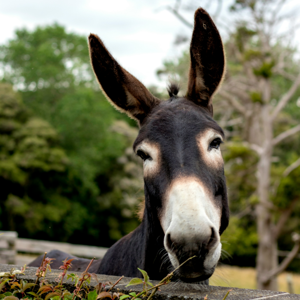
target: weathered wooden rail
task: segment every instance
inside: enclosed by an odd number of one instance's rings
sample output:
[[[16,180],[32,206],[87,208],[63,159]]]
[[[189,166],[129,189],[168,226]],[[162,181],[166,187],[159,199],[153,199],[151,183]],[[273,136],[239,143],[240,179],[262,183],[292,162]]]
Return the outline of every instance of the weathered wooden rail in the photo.
[[[38,240],[40,241],[27,239],[18,238],[16,242],[16,248],[18,252],[24,253],[41,254],[45,252],[49,252],[51,250],[55,249],[63,251],[72,255],[81,257],[86,258],[103,258],[107,250],[107,248],[100,247],[90,246],[79,245],[66,243],[57,242],[53,242]]]
[[[60,250],[75,256],[86,258],[91,258],[95,257],[97,259],[103,258],[108,248],[99,247],[79,245],[66,243],[37,240],[18,238],[17,232],[7,231],[0,231],[0,263],[9,264],[16,264],[16,257],[17,253],[32,254],[39,255],[54,249]]]
[[[105,254],[108,248],[101,247],[80,245],[67,243],[56,242],[18,238],[18,233],[13,231],[0,231],[0,263],[9,264],[16,264],[16,256],[18,253],[27,254],[37,255],[42,254],[51,250],[55,249],[63,251],[72,255],[84,258],[92,258],[101,259]],[[286,251],[278,251],[279,256],[286,256],[290,253]],[[300,253],[295,257],[300,259]]]

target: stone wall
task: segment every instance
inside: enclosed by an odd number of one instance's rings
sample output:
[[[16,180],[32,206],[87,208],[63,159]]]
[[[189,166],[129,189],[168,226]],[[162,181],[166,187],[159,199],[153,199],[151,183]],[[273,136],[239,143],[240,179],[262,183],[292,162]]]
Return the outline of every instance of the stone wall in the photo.
[[[155,294],[153,298],[155,300],[203,300],[206,295],[208,300],[222,300],[230,288],[225,287],[205,286],[175,282],[162,287],[160,291]],[[288,293],[267,291],[255,290],[233,288],[226,300],[274,300],[279,299],[281,300],[296,299],[300,300],[300,295],[293,295]],[[126,287],[131,278],[124,277],[120,282],[113,290],[117,292],[125,292],[132,291],[139,292],[142,288],[138,286],[127,288]],[[19,275],[19,278],[22,278],[29,282],[36,282],[36,268],[28,267],[26,270],[25,275]],[[98,277],[99,282],[116,282],[120,277],[103,275],[99,274]],[[61,271],[57,270],[52,270],[52,272],[47,274],[47,280],[49,283],[58,284],[55,280]],[[13,268],[21,270],[21,266],[6,265],[0,264],[0,272],[8,272]],[[64,280],[65,285],[72,290],[74,288],[74,284],[69,280]],[[92,278],[91,286],[96,286],[97,282]],[[159,282],[152,281],[154,284]]]

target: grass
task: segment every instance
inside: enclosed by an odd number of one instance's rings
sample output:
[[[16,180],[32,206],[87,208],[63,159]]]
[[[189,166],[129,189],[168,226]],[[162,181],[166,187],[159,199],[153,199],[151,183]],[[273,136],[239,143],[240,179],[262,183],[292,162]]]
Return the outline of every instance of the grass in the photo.
[[[224,265],[217,268],[214,274],[210,280],[210,284],[215,286],[234,287],[241,288],[256,289],[256,272],[254,268],[243,268],[231,266]],[[300,294],[300,274],[293,273],[287,272],[283,272],[278,278],[279,291],[285,292],[289,292],[288,290],[287,277],[291,276],[293,284],[294,293]]]

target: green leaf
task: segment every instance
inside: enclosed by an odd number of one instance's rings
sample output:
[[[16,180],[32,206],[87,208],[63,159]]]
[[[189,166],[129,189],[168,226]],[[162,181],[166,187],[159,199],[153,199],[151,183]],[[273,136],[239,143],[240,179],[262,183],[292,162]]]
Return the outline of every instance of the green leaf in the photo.
[[[12,293],[10,292],[5,292],[4,295],[7,296],[12,296]]]
[[[155,286],[149,281],[148,280],[147,285],[148,285],[152,287]]]
[[[88,300],[96,300],[97,298],[97,292],[98,291],[94,290],[88,293]]]
[[[2,283],[1,281],[0,288],[0,292],[1,292],[6,282],[7,282],[11,279],[5,279]]]
[[[132,292],[128,294],[134,297],[136,296],[136,293],[135,292]]]
[[[47,300],[54,297],[55,296],[60,296],[60,293],[56,292],[51,293],[47,294],[47,297],[46,295],[45,300]],[[8,300],[12,300],[14,299],[10,299]]]
[[[139,268],[138,269],[143,275],[145,283],[146,282],[150,281],[149,280],[149,277],[146,271],[143,270]]]
[[[65,294],[63,298],[65,300],[71,300],[73,298],[73,294],[69,293],[70,294]]]
[[[32,292],[27,292],[26,294],[32,295],[36,298],[40,298],[36,293]]]
[[[64,290],[63,293],[63,297],[71,297],[72,299],[72,295],[68,290]]]
[[[32,287],[35,286],[35,283],[26,283],[24,287],[23,286],[23,291],[24,293],[27,289]]]
[[[131,297],[128,295],[123,295],[118,299],[121,300]]]
[[[131,279],[131,280],[126,287],[134,285],[142,284],[143,282],[143,280],[139,278],[135,278]]]
[[[58,300],[62,297],[58,296],[56,296],[50,299],[54,300]]]

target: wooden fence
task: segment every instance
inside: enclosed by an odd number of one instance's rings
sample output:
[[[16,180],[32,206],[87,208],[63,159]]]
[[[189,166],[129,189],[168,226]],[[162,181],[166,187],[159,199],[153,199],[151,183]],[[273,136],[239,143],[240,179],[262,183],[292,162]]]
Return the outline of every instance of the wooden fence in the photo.
[[[16,258],[17,253],[31,254],[35,254],[37,255],[45,253],[43,252],[48,252],[54,249],[60,250],[69,254],[80,257],[87,258],[91,258],[95,257],[96,259],[103,258],[108,248],[99,247],[79,245],[66,243],[54,242],[47,241],[18,238],[17,232],[5,231],[0,231],[0,263],[7,264],[15,264]]]
[[[0,231],[0,263],[10,264],[14,264],[17,252],[16,247],[16,242],[18,234],[17,233],[12,231],[6,232]]]
[[[19,238],[17,232],[9,231],[0,231],[0,264],[16,264],[16,257],[17,253],[32,254],[39,255],[54,249],[60,250],[69,254],[80,257],[87,258],[91,258],[95,257],[97,259],[103,258],[108,248],[101,247],[89,246],[72,244],[66,243],[45,241],[41,240],[33,240],[29,239]],[[284,257],[290,253],[287,251],[278,251],[278,255]],[[300,253],[295,257],[300,259]]]

